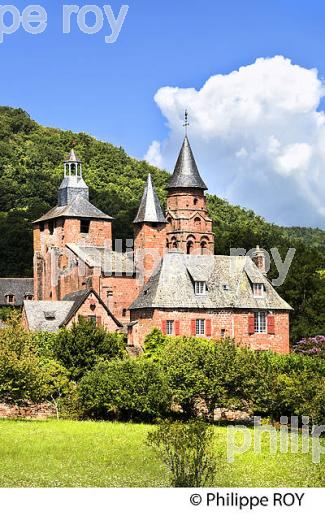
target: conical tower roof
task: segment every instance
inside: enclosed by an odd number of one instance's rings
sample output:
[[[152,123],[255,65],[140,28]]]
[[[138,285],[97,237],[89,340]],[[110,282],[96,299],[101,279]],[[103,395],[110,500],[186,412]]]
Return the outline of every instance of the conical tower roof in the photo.
[[[149,173],[146,186],[141,201],[137,215],[134,221],[134,224],[147,222],[150,223],[166,223],[166,220],[160,204],[160,202],[152,184],[151,176]]]
[[[174,172],[167,186],[169,188],[199,188],[205,190],[207,189],[207,187],[202,179],[198,170],[194,156],[187,136],[186,135],[175,166]]]
[[[74,149],[71,149],[71,151],[69,155],[65,161],[67,163],[81,163],[80,159],[77,157],[75,152]]]

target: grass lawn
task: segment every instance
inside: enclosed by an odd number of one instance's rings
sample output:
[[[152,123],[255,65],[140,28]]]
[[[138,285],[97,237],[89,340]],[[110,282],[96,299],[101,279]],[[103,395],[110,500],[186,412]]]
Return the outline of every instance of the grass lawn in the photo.
[[[120,423],[57,421],[35,422],[1,420],[0,425],[0,487],[161,487],[168,486],[169,479],[167,471],[157,458],[151,448],[146,445],[146,434],[155,427],[141,424],[124,424]],[[268,453],[268,435],[263,435],[262,454],[254,454],[252,449],[246,453],[237,457],[233,464],[226,463],[222,454],[220,458],[220,468],[217,475],[215,486],[222,487],[318,487],[325,485],[325,462],[321,466],[311,463],[311,454],[276,454],[272,455]],[[226,427],[215,427],[216,450],[224,455],[226,448]]]

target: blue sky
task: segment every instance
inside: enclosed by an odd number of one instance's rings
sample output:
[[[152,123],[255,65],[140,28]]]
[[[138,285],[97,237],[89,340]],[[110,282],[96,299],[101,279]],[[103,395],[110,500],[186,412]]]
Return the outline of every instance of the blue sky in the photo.
[[[28,111],[34,119],[45,125],[87,132],[99,138],[122,146],[133,156],[143,158],[153,140],[164,142],[170,135],[166,121],[154,100],[155,93],[163,86],[200,89],[209,78],[216,74],[227,74],[260,58],[272,57],[279,54],[304,68],[318,68],[320,78],[325,77],[325,3],[320,1],[261,0],[200,0],[128,0],[129,10],[117,42],[111,45],[105,44],[104,38],[110,31],[106,21],[103,31],[95,35],[86,35],[80,32],[73,22],[71,35],[62,35],[62,5],[70,2],[39,0],[48,12],[48,28],[44,34],[36,36],[26,34],[21,28],[17,33],[5,37],[4,43],[0,45],[1,74],[0,91],[0,104],[21,107]],[[110,3],[117,14],[122,3],[109,0],[97,3],[98,7]],[[13,0],[13,4],[21,10],[32,2]],[[322,225],[322,218],[316,218],[309,223]],[[81,6],[94,2],[75,0]],[[276,216],[267,212],[266,216],[276,221]],[[166,166],[170,168],[170,160],[166,158]],[[222,195],[228,195],[224,187]],[[290,222],[284,216],[283,223]],[[234,202],[244,203],[240,198]],[[298,217],[291,223],[298,223]]]

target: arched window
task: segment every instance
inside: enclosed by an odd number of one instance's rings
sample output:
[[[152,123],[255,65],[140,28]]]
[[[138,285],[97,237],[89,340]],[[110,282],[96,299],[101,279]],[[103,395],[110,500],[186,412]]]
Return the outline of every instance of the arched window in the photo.
[[[200,245],[201,249],[201,253],[202,255],[206,254],[208,250],[207,247],[207,243],[204,239],[203,241],[201,241]]]
[[[187,244],[187,254],[191,254],[193,250],[194,245],[192,241],[188,241]]]
[[[173,249],[177,249],[178,246],[176,237],[172,237],[171,240],[171,248]]]
[[[194,220],[194,225],[196,229],[200,229],[201,227],[201,219],[198,217],[197,216]]]
[[[194,205],[195,206],[196,206],[198,202],[198,199],[196,198],[195,197],[193,201]]]

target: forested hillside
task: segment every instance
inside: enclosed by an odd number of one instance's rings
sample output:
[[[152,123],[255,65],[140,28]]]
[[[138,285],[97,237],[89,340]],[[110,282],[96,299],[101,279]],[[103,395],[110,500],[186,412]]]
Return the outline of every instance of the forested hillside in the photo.
[[[151,173],[159,196],[164,203],[165,189],[168,173],[157,169],[144,162],[129,157],[123,149],[97,140],[84,133],[75,134],[71,132],[42,127],[35,122],[22,110],[0,106],[0,276],[32,276],[32,239],[31,222],[56,204],[58,187],[63,173],[62,161],[73,145],[84,164],[84,177],[90,188],[91,201],[102,210],[115,217],[114,228],[115,237],[122,238],[132,235],[132,221],[136,213],[147,175]],[[268,223],[253,212],[230,204],[214,195],[209,195],[209,207],[216,235],[216,254],[229,254],[230,247],[243,247],[249,250],[258,244],[268,250],[272,247],[277,247],[284,258],[289,247],[295,247],[297,251],[287,279],[278,292],[294,307],[292,322],[292,339],[296,340],[305,335],[321,334],[325,333],[325,231],[305,228],[284,228]],[[273,265],[271,277],[277,276]]]

